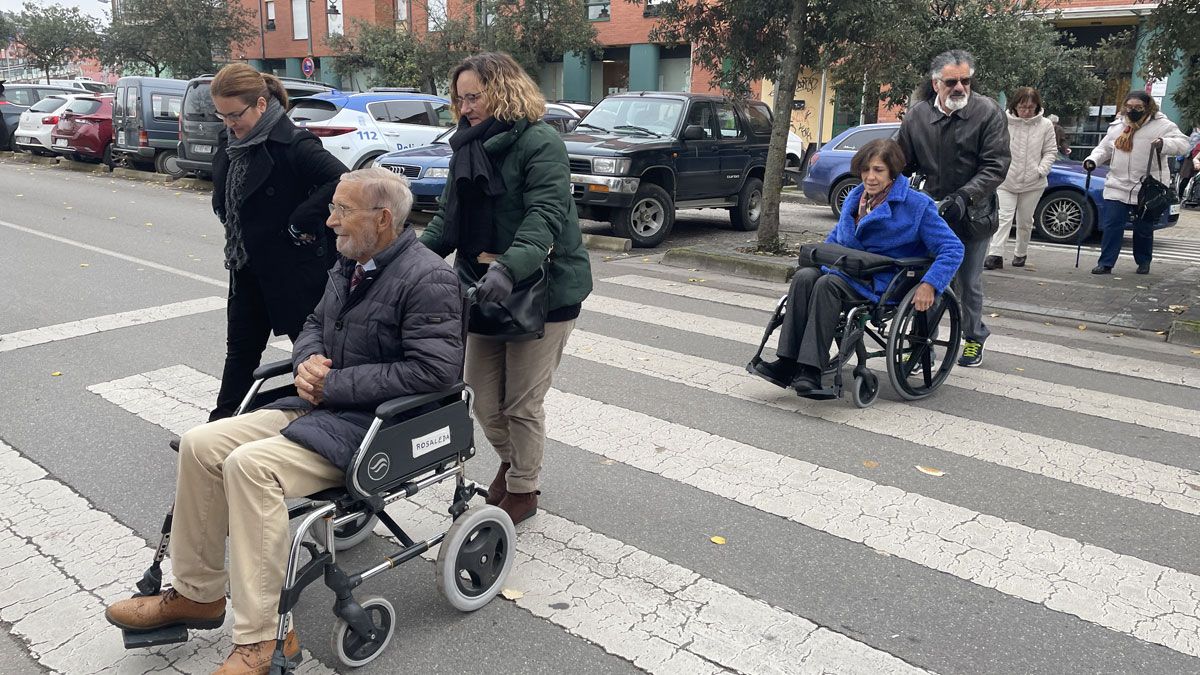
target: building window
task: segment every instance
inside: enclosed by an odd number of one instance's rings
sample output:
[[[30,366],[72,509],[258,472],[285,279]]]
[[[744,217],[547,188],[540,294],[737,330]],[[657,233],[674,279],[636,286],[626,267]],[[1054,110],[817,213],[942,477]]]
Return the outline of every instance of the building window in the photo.
[[[647,17],[659,16],[663,6],[671,3],[675,0],[645,0],[643,15]]]
[[[431,32],[439,32],[448,18],[447,5],[447,0],[428,0],[427,5],[427,30]]]
[[[275,0],[269,0],[265,3],[266,11],[266,30],[276,30]]]
[[[292,11],[293,39],[298,40],[305,40],[309,38],[308,27],[308,0],[292,0]]]
[[[610,4],[609,0],[586,0],[587,15],[589,20],[596,21],[608,21],[610,18]]]
[[[409,4],[408,0],[396,0],[396,23],[407,23],[409,20]]]

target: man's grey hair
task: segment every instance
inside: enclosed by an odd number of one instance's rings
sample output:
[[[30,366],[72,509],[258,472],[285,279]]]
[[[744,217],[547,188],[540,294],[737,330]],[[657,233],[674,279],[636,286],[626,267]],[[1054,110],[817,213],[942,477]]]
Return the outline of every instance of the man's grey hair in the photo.
[[[413,197],[406,178],[381,167],[370,167],[348,172],[341,177],[341,182],[362,184],[365,207],[386,207],[391,211],[393,228],[397,234],[403,230],[412,207]]]
[[[962,64],[966,64],[969,69],[969,73],[972,77],[975,71],[975,62],[973,57],[968,51],[955,49],[944,52],[938,55],[931,61],[930,70],[930,79],[940,79],[942,70],[947,66]]]

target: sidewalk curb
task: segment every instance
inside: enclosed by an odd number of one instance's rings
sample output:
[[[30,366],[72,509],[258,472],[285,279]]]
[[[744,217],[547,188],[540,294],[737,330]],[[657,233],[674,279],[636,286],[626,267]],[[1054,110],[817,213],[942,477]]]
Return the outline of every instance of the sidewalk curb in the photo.
[[[1191,346],[1200,346],[1200,320],[1177,319],[1173,321],[1168,333],[1166,340],[1170,343]]]
[[[626,252],[632,249],[632,241],[624,238],[583,233],[582,240],[585,247],[592,250],[597,250],[619,252]]]
[[[783,283],[788,282],[795,273],[796,265],[793,258],[776,258],[718,250],[703,246],[668,249],[661,263],[677,267],[696,268],[765,281]]]
[[[118,167],[113,170],[112,175],[117,177],[145,182],[150,182],[165,183],[170,180],[170,177],[164,174],[151,173],[123,167]]]
[[[69,159],[63,159],[58,162],[58,168],[79,172],[90,173],[105,174],[110,172],[109,168],[103,164],[95,164],[77,161]]]
[[[30,164],[49,165],[53,166],[59,164],[59,157],[55,156],[51,157],[35,155],[31,153],[20,153],[6,152],[3,159],[17,162]]]
[[[198,178],[185,177],[169,181],[166,185],[173,187],[185,188],[194,190],[211,192],[213,186],[211,181]]]

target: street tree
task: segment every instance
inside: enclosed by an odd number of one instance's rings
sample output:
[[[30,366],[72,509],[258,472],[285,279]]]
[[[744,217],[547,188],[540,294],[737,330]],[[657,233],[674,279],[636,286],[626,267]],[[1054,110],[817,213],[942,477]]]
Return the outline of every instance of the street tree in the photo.
[[[15,42],[28,60],[44,73],[48,83],[52,72],[93,53],[97,44],[94,20],[83,14],[78,7],[66,7],[59,5],[41,5],[27,1],[16,21],[17,26]]]
[[[100,43],[97,55],[104,65],[118,70],[149,72],[157,76],[168,72],[175,77],[186,79],[215,70],[218,63],[228,61],[231,48],[256,34],[256,14],[235,0],[123,0],[120,13],[116,16]]]
[[[1144,65],[1143,75],[1150,78],[1165,78],[1177,69],[1181,69],[1181,81],[1172,98],[1181,111],[1184,123],[1188,127],[1200,125],[1200,0],[1162,0],[1151,14],[1145,26],[1149,34]]]

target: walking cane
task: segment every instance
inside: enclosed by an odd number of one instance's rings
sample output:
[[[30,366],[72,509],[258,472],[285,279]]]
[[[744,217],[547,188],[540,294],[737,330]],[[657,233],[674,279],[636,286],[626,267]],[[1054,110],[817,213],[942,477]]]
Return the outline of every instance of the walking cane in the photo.
[[[1083,206],[1081,213],[1081,221],[1077,235],[1077,248],[1075,264],[1075,268],[1079,267],[1082,242],[1086,228],[1086,224],[1090,219],[1091,200],[1090,195],[1090,185],[1092,177],[1093,169],[1085,169],[1086,173]]]

